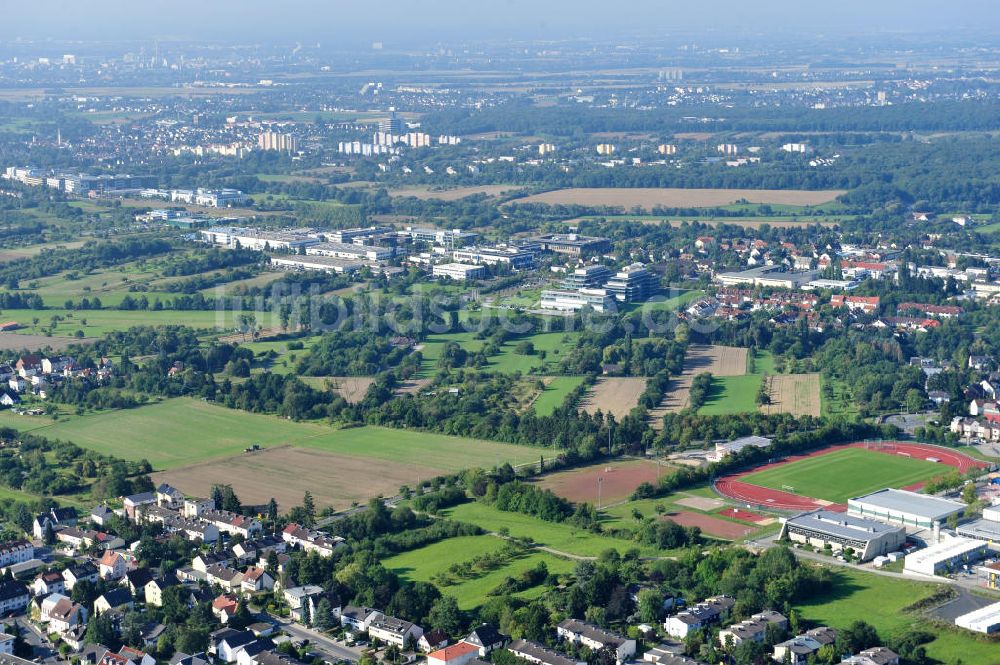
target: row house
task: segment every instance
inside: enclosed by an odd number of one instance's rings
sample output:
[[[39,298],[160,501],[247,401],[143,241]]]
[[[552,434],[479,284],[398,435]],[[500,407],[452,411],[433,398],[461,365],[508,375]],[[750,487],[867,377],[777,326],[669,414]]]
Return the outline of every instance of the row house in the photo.
[[[836,294],[831,297],[830,305],[835,308],[845,307],[852,312],[860,312],[866,314],[873,314],[878,311],[880,304],[880,298],[877,296],[872,297],[860,296],[852,296],[840,294]]]
[[[216,510],[206,510],[199,513],[198,518],[217,527],[221,533],[241,536],[246,539],[252,539],[263,532],[263,526],[258,520],[228,511]]]
[[[618,665],[625,662],[635,654],[636,646],[635,640],[607,630],[588,622],[575,619],[567,619],[557,625],[557,633],[558,637],[575,644],[581,644],[587,647],[592,651],[606,649],[614,653]]]
[[[283,539],[270,535],[266,535],[253,540],[245,541],[238,543],[232,547],[232,551],[238,560],[243,561],[253,561],[266,558],[272,551],[280,554],[286,552],[286,543]]]
[[[995,442],[1000,442],[1000,423],[995,423],[990,421],[982,422],[973,418],[967,417],[954,417],[951,422],[949,428],[950,431],[959,435],[962,439]]]
[[[0,568],[5,568],[13,564],[23,563],[34,558],[34,546],[26,540],[21,539],[5,542],[0,545]]]
[[[21,582],[13,579],[0,580],[0,614],[6,615],[6,614],[23,610],[27,607],[31,597],[27,586]]]
[[[745,642],[751,642],[762,643],[765,638],[768,626],[772,625],[782,630],[786,629],[788,625],[788,618],[777,612],[769,610],[751,616],[751,618],[730,626],[720,631],[718,638],[720,644],[724,647],[731,646],[735,647]]]
[[[686,638],[689,633],[702,628],[719,622],[725,619],[735,604],[735,599],[725,595],[721,595],[709,598],[696,605],[667,618],[664,623],[664,629],[669,635],[678,639]]]
[[[288,544],[301,547],[304,551],[311,552],[315,551],[324,557],[331,556],[338,547],[344,546],[344,539],[338,536],[331,536],[319,531],[309,530],[295,523],[287,525],[282,532],[282,539]]]
[[[772,658],[775,662],[790,665],[804,665],[823,647],[835,643],[837,634],[834,629],[824,626],[809,630],[804,633],[773,646]]]

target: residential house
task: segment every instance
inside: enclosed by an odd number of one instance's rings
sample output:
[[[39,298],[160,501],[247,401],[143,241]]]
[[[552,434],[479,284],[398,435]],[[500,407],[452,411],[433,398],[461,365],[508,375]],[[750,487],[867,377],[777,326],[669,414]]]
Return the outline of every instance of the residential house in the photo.
[[[99,526],[107,526],[108,523],[114,515],[114,512],[104,505],[99,505],[92,509],[89,515],[89,518],[92,523]]]
[[[210,635],[209,652],[225,663],[235,663],[239,652],[248,646],[257,642],[259,638],[249,631],[239,631],[232,629],[225,628],[214,632]]]
[[[91,530],[83,530],[75,527],[65,526],[60,526],[54,533],[56,541],[76,550],[87,549],[100,539],[98,532]]]
[[[736,601],[731,597],[723,595],[710,598],[698,604],[667,618],[664,623],[664,629],[669,635],[678,639],[683,639],[691,632],[723,620],[727,617]]]
[[[448,645],[448,636],[443,631],[437,630],[431,630],[424,633],[417,642],[417,648],[424,653],[430,653],[440,649]]]
[[[240,590],[243,577],[239,571],[220,564],[216,564],[208,567],[205,572],[207,580],[209,584],[218,586],[226,591],[231,592]]]
[[[768,610],[751,616],[751,618],[730,626],[720,631],[718,638],[719,642],[723,647],[736,646],[748,641],[763,643],[769,625],[773,625],[782,630],[786,629],[788,624],[787,618],[777,612]]]
[[[272,551],[283,554],[286,550],[286,544],[284,540],[275,536],[267,535],[253,540],[240,542],[232,546],[232,551],[238,560],[246,562],[265,558]]]
[[[381,614],[379,611],[372,608],[352,606],[347,606],[342,609],[340,616],[340,620],[341,626],[349,628],[355,632],[366,632],[371,621],[377,616]]]
[[[80,564],[71,565],[63,571],[63,575],[65,582],[65,589],[71,592],[77,583],[86,580],[95,584],[99,578],[98,568],[88,561]]]
[[[66,590],[65,585],[65,580],[60,572],[52,571],[42,573],[36,577],[31,586],[31,590],[35,596],[47,596],[54,593],[62,593]]]
[[[423,629],[416,624],[395,617],[380,615],[370,621],[368,627],[368,634],[370,638],[377,639],[389,644],[393,644],[402,649],[406,649],[409,642],[415,643],[423,633]]]
[[[841,665],[899,665],[899,656],[886,647],[879,646],[864,650],[853,656],[845,658],[841,661]]]
[[[123,498],[123,504],[126,515],[131,521],[138,521],[139,507],[149,505],[156,504],[156,495],[151,492],[140,493]]]
[[[549,648],[537,643],[521,639],[511,642],[508,646],[508,650],[516,656],[537,665],[581,665],[581,662],[569,658]]]
[[[192,561],[192,568],[197,571],[205,573],[209,567],[218,565],[227,566],[231,562],[231,558],[228,554],[221,552],[200,552]]]
[[[873,314],[878,311],[880,303],[880,297],[853,296],[837,294],[831,296],[830,306],[837,308],[845,307],[852,312],[861,312],[865,314]]]
[[[147,604],[159,607],[163,607],[163,593],[171,586],[175,586],[178,582],[172,578],[166,578],[162,579],[151,579],[144,588],[144,597]]]
[[[126,573],[129,566],[124,556],[116,551],[107,550],[100,560],[98,567],[99,575],[102,580],[117,580],[122,578]]]
[[[270,639],[266,638],[257,637],[256,641],[247,645],[238,651],[236,655],[236,665],[258,665],[260,659],[267,653],[273,652],[275,645]]]
[[[72,527],[77,525],[77,514],[75,508],[54,508],[48,512],[35,517],[32,528],[33,536],[37,539],[43,539],[50,524],[53,529],[59,526],[67,526]]]
[[[127,658],[129,662],[135,665],[156,665],[156,661],[153,657],[142,651],[128,646],[122,646],[118,654]]]
[[[97,599],[94,603],[94,611],[95,615],[100,615],[111,610],[129,609],[135,606],[133,597],[129,590],[123,587],[117,587],[106,592]]]
[[[146,586],[153,578],[151,571],[147,567],[142,567],[127,571],[121,583],[128,589],[133,596],[142,597]]]
[[[156,501],[156,505],[166,508],[176,510],[183,506],[185,496],[181,491],[168,484],[164,483],[158,487],[155,495]]]
[[[282,539],[288,544],[300,547],[307,552],[314,551],[324,557],[331,556],[336,549],[344,545],[344,539],[336,536],[332,537],[320,531],[309,530],[295,523],[287,525],[282,532]]]
[[[11,579],[0,580],[0,614],[6,614],[22,610],[26,608],[30,600],[30,595],[27,586],[19,581]]]
[[[824,646],[835,643],[836,637],[836,631],[828,627],[819,627],[775,645],[772,656],[772,660],[786,665],[802,665],[808,662],[809,657],[815,654]]]
[[[588,622],[576,619],[566,619],[557,625],[557,634],[559,638],[575,644],[581,644],[587,647],[592,651],[607,649],[615,654],[616,662],[620,665],[635,655],[636,641]]]
[[[491,624],[483,623],[473,630],[463,641],[478,647],[480,657],[484,658],[489,654],[496,649],[502,648],[508,640],[506,636],[499,632],[497,628]]]
[[[200,518],[204,513],[215,510],[215,504],[213,500],[209,498],[185,498],[181,512],[185,518],[192,519]]]
[[[206,657],[204,653],[199,653],[191,655],[178,651],[177,650],[169,662],[169,665],[210,665],[209,661]]]
[[[235,615],[238,608],[238,600],[234,595],[224,594],[219,596],[212,601],[212,613],[224,624],[228,623],[229,619]]]
[[[11,407],[19,405],[21,403],[21,399],[16,392],[9,392],[4,390],[0,390],[0,406],[7,407]]]
[[[244,572],[241,584],[241,588],[244,593],[255,593],[261,591],[274,589],[275,580],[262,568],[256,567],[252,567]]]
[[[287,588],[282,591],[283,598],[285,602],[289,607],[292,618],[297,621],[301,621],[304,615],[302,607],[306,607],[306,613],[313,609],[309,602],[312,597],[323,595],[324,591],[323,588],[315,585],[305,585]]]
[[[464,642],[459,643],[436,650],[427,655],[427,665],[465,665],[478,657],[478,648],[474,645]]]
[[[259,520],[227,511],[215,510],[204,510],[199,515],[199,519],[212,524],[218,528],[220,532],[232,535],[239,535],[246,539],[252,539],[263,532],[263,527]]]
[[[0,654],[13,655],[13,649],[16,638],[15,636],[7,633],[0,632]]]
[[[0,544],[0,568],[4,568],[12,564],[23,563],[34,558],[34,546],[29,542],[23,539],[8,541]]]
[[[41,603],[41,621],[48,623],[49,631],[61,634],[69,633],[81,625],[85,625],[87,621],[87,611],[82,605],[75,603],[69,598],[61,594],[52,594]]]

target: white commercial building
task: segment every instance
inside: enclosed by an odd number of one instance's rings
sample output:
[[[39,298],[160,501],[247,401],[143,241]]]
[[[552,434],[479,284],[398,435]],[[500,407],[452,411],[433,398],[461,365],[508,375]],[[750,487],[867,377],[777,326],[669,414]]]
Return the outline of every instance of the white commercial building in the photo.
[[[780,536],[795,542],[806,543],[823,550],[828,544],[832,551],[839,552],[851,547],[862,562],[876,557],[899,550],[906,541],[906,532],[904,527],[825,510],[816,510],[787,519],[783,524]]]
[[[930,528],[946,520],[952,515],[960,515],[965,509],[965,504],[955,501],[898,489],[883,489],[870,494],[848,500],[848,513],[855,516],[874,519],[890,523],[923,528]]]
[[[904,561],[904,571],[929,575],[935,575],[942,571],[946,572],[982,558],[987,550],[987,543],[979,540],[961,537],[952,537],[918,551],[908,554]]]
[[[540,308],[544,309],[568,312],[577,311],[587,306],[599,312],[615,311],[615,300],[602,289],[580,289],[575,291],[557,290],[544,290],[541,295]]]
[[[456,262],[473,264],[494,265],[507,265],[515,269],[533,268],[535,259],[535,252],[512,246],[497,246],[495,247],[472,247],[454,251],[452,255]]]
[[[435,277],[444,277],[460,281],[475,279],[480,279],[486,277],[487,271],[484,266],[459,263],[447,263],[433,266],[432,275]]]
[[[341,274],[353,272],[366,265],[359,261],[328,256],[274,255],[271,259],[271,265],[277,268],[294,271],[318,271]]]
[[[976,632],[987,634],[991,634],[1000,631],[1000,601],[960,616],[955,619],[956,626]]]
[[[771,445],[772,441],[770,438],[753,435],[736,439],[732,441],[716,443],[714,452],[708,453],[705,458],[711,462],[719,462],[726,456],[737,453],[747,447],[765,448]]]

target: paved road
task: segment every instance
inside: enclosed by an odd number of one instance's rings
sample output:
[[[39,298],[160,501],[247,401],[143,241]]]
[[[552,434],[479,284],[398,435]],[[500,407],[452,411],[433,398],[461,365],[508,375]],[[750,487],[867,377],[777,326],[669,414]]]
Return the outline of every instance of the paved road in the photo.
[[[308,640],[310,648],[325,654],[332,660],[346,660],[357,663],[362,654],[361,649],[347,646],[339,643],[319,632],[306,627],[298,623],[279,620],[280,627],[295,640]]]
[[[20,630],[26,644],[32,647],[35,656],[42,663],[49,665],[54,665],[62,662],[58,653],[45,635],[40,632],[26,617],[20,616],[15,619],[14,623]]]

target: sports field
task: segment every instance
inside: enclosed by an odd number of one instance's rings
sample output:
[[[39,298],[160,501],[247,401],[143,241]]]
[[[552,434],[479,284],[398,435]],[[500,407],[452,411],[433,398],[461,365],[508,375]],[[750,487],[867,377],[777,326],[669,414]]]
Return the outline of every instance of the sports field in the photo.
[[[449,539],[391,557],[383,561],[384,567],[411,581],[430,581],[432,577],[447,570],[451,566],[484,554],[497,551],[503,546],[503,541],[493,536],[468,536]],[[458,583],[440,587],[442,594],[455,597],[461,609],[466,610],[475,608],[487,599],[487,594],[501,584],[508,577],[517,577],[526,570],[536,567],[540,562],[544,562],[551,573],[568,573],[574,568],[575,562],[540,551],[530,551],[508,562],[503,566]],[[540,594],[544,587],[535,587],[516,594],[518,598],[533,598]]]
[[[506,461],[517,464],[537,461],[544,449],[482,441],[468,438],[376,427],[337,429],[321,424],[294,422],[271,416],[248,413],[189,398],[176,398],[134,409],[67,417],[55,423],[48,419],[20,417],[0,412],[0,424],[31,431],[49,438],[66,440],[99,452],[133,460],[148,459],[159,471],[239,454],[253,442],[265,447],[284,445],[312,448],[360,458],[380,459],[406,464],[416,464],[446,471],[455,471],[473,466],[492,466]]]
[[[741,477],[741,482],[816,498],[836,503],[845,503],[848,499],[887,487],[899,488],[928,480],[947,471],[948,467],[928,461],[851,447],[839,449],[823,454],[775,466]]]

